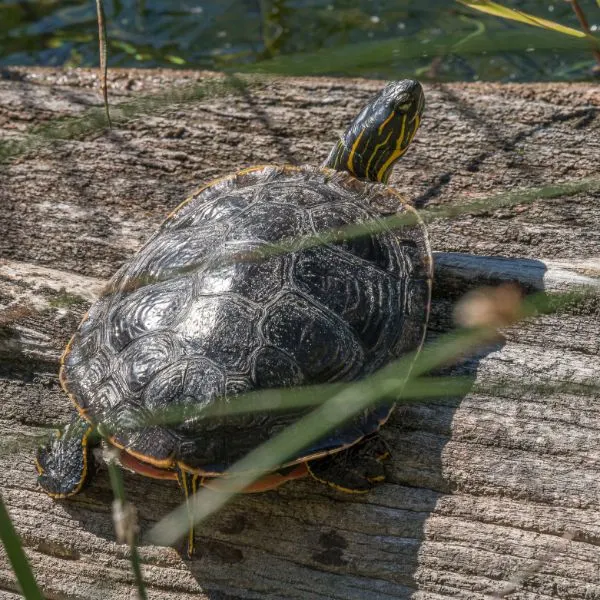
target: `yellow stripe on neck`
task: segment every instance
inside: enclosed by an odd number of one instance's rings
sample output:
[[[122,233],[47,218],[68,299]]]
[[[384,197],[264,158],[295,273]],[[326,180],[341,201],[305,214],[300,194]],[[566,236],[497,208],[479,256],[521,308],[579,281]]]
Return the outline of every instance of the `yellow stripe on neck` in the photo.
[[[401,150],[401,146],[404,140],[405,124],[406,126],[407,115],[404,115],[402,121],[402,125],[397,144],[396,148],[389,158],[385,162],[380,169],[377,174],[377,180],[383,182],[383,178],[387,170],[391,164],[401,156],[405,152],[407,147]]]
[[[356,139],[350,151],[347,161],[347,168],[352,174],[356,176],[356,172],[353,164],[354,158],[357,153],[357,149],[359,145],[364,132],[364,130],[362,130]]]
[[[377,155],[379,149],[387,144],[393,132],[391,130],[388,135],[384,141],[376,145],[376,146],[368,160],[367,166],[365,174],[369,178],[370,171],[370,167],[373,160]]]
[[[379,127],[378,131],[379,135],[382,135],[384,129],[391,119],[395,117],[395,113],[393,110],[388,117],[385,120]]]

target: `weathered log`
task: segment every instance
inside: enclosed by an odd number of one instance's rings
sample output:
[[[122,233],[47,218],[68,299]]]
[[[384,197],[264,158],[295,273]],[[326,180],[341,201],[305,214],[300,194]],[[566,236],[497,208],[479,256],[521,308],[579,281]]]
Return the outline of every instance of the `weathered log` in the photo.
[[[597,277],[600,273],[600,207],[597,189],[430,222],[436,265],[431,337],[452,327],[453,302],[468,290],[505,281],[519,281],[526,290],[574,295],[557,313],[532,318],[504,332],[504,339],[443,372],[465,374],[473,378],[473,390],[462,398],[444,398],[398,409],[383,434],[393,450],[386,483],[367,496],[344,496],[308,480],[292,482],[273,492],[239,497],[200,529],[198,558],[186,562],[177,550],[142,544],[140,551],[151,598],[443,599],[480,599],[512,588],[509,598],[600,599],[600,327]],[[0,487],[47,599],[135,598],[127,547],[116,544],[111,518],[111,493],[106,471],[101,469],[88,489],[71,501],[53,502],[36,487],[32,456],[39,435],[67,418],[70,408],[56,380],[57,361],[66,341],[107,277],[139,247],[165,214],[199,183],[235,169],[267,162],[317,163],[324,158],[335,135],[380,82],[321,79],[263,81],[240,92],[179,105],[124,123],[112,132],[92,132],[84,137],[37,146],[0,169],[1,218],[0,255]],[[518,188],[567,182],[597,175],[600,156],[600,91],[590,84],[544,85],[451,84],[427,86],[428,112],[421,133],[392,179],[419,207],[454,204]],[[97,102],[90,71],[10,70],[0,82],[0,139],[22,139],[26,126],[80,113]],[[175,485],[126,474],[126,493],[139,509],[142,533],[181,501]],[[201,73],[157,71],[115,71],[110,78],[114,101],[210,77]],[[0,599],[15,599],[17,587],[4,555],[0,553]]]

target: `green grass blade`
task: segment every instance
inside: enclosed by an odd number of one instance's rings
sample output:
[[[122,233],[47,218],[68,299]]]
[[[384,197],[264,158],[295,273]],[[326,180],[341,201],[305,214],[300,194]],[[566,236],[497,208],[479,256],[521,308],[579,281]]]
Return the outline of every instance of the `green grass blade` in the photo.
[[[256,412],[288,412],[293,410],[313,408],[324,403],[337,394],[352,388],[355,383],[306,386],[302,387],[259,390],[231,398],[223,398],[222,402],[217,401],[206,407],[195,408],[174,406],[164,410],[158,411],[138,425],[132,424],[133,428],[171,424],[179,424],[184,420],[190,418],[212,419],[228,417]],[[447,396],[459,395],[468,391],[472,385],[472,381],[465,377],[430,377],[407,381],[405,391],[406,395],[417,400]]]
[[[478,19],[472,18],[465,15],[459,15],[460,20],[475,26],[475,29],[469,33],[463,38],[454,45],[453,50],[456,51],[463,45],[469,42],[469,41],[486,33],[486,29],[485,24]]]
[[[588,178],[573,182],[515,191],[473,201],[461,202],[460,198],[452,205],[419,210],[418,217],[411,211],[361,223],[344,226],[335,231],[328,231],[315,235],[308,235],[284,240],[241,254],[213,261],[210,268],[217,269],[225,267],[236,262],[259,262],[274,257],[316,247],[378,234],[416,224],[420,219],[427,223],[440,219],[454,218],[463,215],[472,215],[504,207],[528,204],[538,201],[570,196],[582,192],[600,192],[600,179]],[[204,263],[191,263],[182,268],[165,271],[160,277],[143,275],[128,282],[127,291],[131,292],[144,286],[192,272],[199,268],[205,268]],[[118,292],[118,290],[106,288],[103,295]]]
[[[538,27],[579,38],[585,38],[589,37],[585,32],[566,26],[556,22],[529,14],[519,10],[506,7],[490,0],[455,0],[458,2],[470,8],[484,13],[503,18]]]
[[[105,14],[102,0],[96,0],[97,13],[99,46],[100,66],[101,87],[106,117],[109,128],[112,128],[108,98],[107,73],[107,35]]]
[[[472,200],[464,202],[459,198],[455,204],[427,209],[420,210],[419,214],[425,222],[429,222],[440,219],[451,219],[461,215],[478,214],[491,210],[525,204],[530,204],[539,200],[548,200],[570,196],[580,193],[596,193],[600,191],[600,178],[583,178],[575,181],[519,190],[498,194],[477,200]]]
[[[27,558],[23,550],[20,539],[13,525],[1,496],[0,497],[0,538],[5,548],[6,553],[11,564],[24,597],[27,600],[43,600],[43,597],[35,579]]]
[[[262,84],[262,79],[257,77],[252,79],[226,75],[222,77],[209,78],[194,85],[174,87],[163,93],[140,96],[128,101],[121,102],[112,108],[112,123],[123,124],[141,115],[154,113],[177,104],[183,104],[215,97],[221,97],[226,94],[241,94],[249,87]],[[17,157],[22,154],[61,140],[78,139],[95,132],[103,131],[106,127],[106,116],[102,109],[92,108],[79,117],[66,117],[30,129],[24,137],[18,140],[0,140],[0,163]]]
[[[377,374],[341,390],[323,404],[273,438],[250,453],[228,470],[229,477],[223,479],[218,492],[207,489],[200,490],[191,500],[191,508],[196,524],[221,508],[238,493],[258,479],[265,473],[272,470],[356,414],[383,399],[393,399],[400,403],[420,401],[410,395],[416,390],[412,387],[417,379],[435,368],[449,364],[496,338],[498,332],[490,326],[445,334],[426,347],[416,356],[412,353],[380,370]],[[184,535],[188,528],[188,505],[179,507],[153,527],[147,536],[150,541],[160,544],[171,544]],[[573,303],[572,292],[550,296],[542,292],[528,297],[523,303],[520,312],[520,319],[538,314],[556,312],[565,304]],[[583,291],[580,295],[585,296],[589,291]]]
[[[426,223],[441,219],[454,218],[458,216],[477,214],[492,209],[532,203],[538,200],[559,198],[583,192],[600,192],[600,179],[590,178],[567,183],[515,191],[463,203],[459,199],[452,205],[419,210],[418,217],[410,211],[379,219],[358,224],[347,225],[335,231],[326,232],[322,234],[296,238],[267,246],[247,255],[244,259],[266,258],[319,246],[377,234],[416,224],[419,217]]]
[[[147,595],[142,573],[141,562],[136,544],[136,540],[137,530],[130,531],[128,535],[124,536],[130,548],[131,563],[138,592],[138,598],[141,600],[147,600]],[[126,498],[123,480],[120,468],[114,460],[109,460],[108,465],[109,475],[115,501],[122,512],[126,512],[128,505]],[[138,528],[136,523],[130,523],[124,527]],[[119,538],[123,536],[118,534]]]
[[[501,32],[488,32],[484,35],[447,34],[438,36],[426,45],[417,37],[411,38],[403,37],[342,45],[311,52],[281,55],[267,60],[237,67],[238,72],[270,74],[289,76],[336,74],[346,74],[351,75],[365,69],[376,69],[389,70],[390,65],[405,59],[418,59],[423,57],[425,52],[428,57],[445,56],[454,52],[462,56],[525,51],[533,46],[538,50],[589,50],[589,39],[563,35],[553,30],[539,28],[535,30],[517,30]]]
[[[359,382],[341,392],[276,436],[250,453],[231,468],[228,472],[232,477],[222,479],[222,489],[217,492],[204,488],[192,498],[190,507],[197,523],[217,511],[239,492],[298,452],[323,436],[329,431],[383,398],[395,397],[400,401],[412,401],[405,392],[411,388],[405,386],[408,374],[412,371],[413,376],[420,376],[437,366],[450,362],[457,356],[461,356],[488,340],[492,332],[486,328],[449,334],[424,349],[416,360],[413,352],[396,363],[381,370],[379,375]],[[147,536],[150,541],[160,544],[172,544],[187,532],[189,525],[187,508],[184,504],[156,524]]]

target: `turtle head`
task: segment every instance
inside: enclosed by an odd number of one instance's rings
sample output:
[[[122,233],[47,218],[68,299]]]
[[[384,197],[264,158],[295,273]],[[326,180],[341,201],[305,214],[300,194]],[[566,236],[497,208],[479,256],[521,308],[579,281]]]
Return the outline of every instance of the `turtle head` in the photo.
[[[358,178],[372,181],[387,182],[394,164],[406,151],[420,125],[424,104],[424,94],[420,83],[414,80],[404,80],[390,83],[366,105],[335,145],[323,166],[342,171],[347,171]]]

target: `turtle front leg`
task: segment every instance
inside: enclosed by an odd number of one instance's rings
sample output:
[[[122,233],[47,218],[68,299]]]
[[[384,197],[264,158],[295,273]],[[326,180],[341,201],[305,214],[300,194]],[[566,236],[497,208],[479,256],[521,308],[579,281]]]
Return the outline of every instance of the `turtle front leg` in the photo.
[[[38,484],[49,495],[54,498],[65,498],[76,494],[81,491],[94,467],[92,455],[88,447],[88,438],[92,430],[91,424],[78,415],[75,415],[63,431],[54,433],[47,444],[38,448],[36,459],[36,466],[38,473]]]
[[[385,481],[385,474],[382,462],[390,455],[388,447],[379,435],[373,435],[346,450],[318,459],[308,462],[307,467],[311,475],[317,480],[343,492],[352,493],[365,493],[370,491],[376,484]]]
[[[194,514],[192,508],[191,498],[196,494],[200,477],[196,474],[185,471],[179,468],[177,472],[177,480],[185,495],[187,511],[188,511],[189,528],[187,546],[187,552],[188,558],[192,559],[195,549],[195,525]]]

